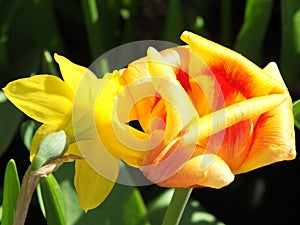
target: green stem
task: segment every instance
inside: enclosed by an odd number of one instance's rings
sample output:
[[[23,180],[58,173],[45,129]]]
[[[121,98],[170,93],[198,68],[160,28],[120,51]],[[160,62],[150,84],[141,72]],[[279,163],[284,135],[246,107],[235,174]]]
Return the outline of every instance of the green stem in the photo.
[[[180,221],[186,205],[188,201],[190,195],[192,191],[192,188],[176,188],[174,192],[169,206],[167,210],[163,220],[162,225],[178,225]]]

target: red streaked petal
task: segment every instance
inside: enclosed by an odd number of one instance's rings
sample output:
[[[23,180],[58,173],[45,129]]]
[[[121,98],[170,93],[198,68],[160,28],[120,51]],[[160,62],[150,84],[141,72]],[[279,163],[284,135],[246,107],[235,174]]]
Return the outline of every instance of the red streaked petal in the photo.
[[[190,32],[186,31],[182,33],[181,38],[184,41],[189,45],[191,50],[203,60],[209,67],[213,73],[218,74],[224,77],[237,89],[241,91],[248,98],[252,97],[261,96],[272,93],[283,93],[284,89],[278,83],[275,79],[265,75],[262,69],[258,67],[247,59],[241,55],[227,48],[217,44],[204,38]]]
[[[253,141],[253,124],[252,120],[248,119],[230,127],[225,130],[223,139],[222,144],[220,148],[216,154],[224,160],[228,164],[232,171],[234,171],[245,159],[249,153],[250,148]]]
[[[158,183],[159,186],[168,187],[181,187],[185,188],[196,187],[200,187],[202,186],[216,188],[222,188],[230,183],[234,180],[234,176],[228,166],[221,158],[216,155],[212,154],[207,154],[203,155],[200,155],[191,159],[185,163],[181,169],[175,174],[170,178]]]
[[[250,99],[231,105],[223,109],[219,110],[207,115],[200,118],[199,123],[199,127],[201,127],[201,131],[198,140],[200,141],[205,138],[217,133],[223,130],[244,120],[256,118],[262,114],[271,110],[277,107],[285,101],[289,96],[282,94],[273,94],[271,95],[263,96]]]
[[[242,173],[279,161],[285,160],[289,160],[294,159],[296,155],[295,144],[294,124],[293,120],[291,99],[289,97],[285,102],[275,109],[261,115],[258,120],[254,132],[253,143],[251,148],[247,157],[241,166],[234,171],[234,173]]]

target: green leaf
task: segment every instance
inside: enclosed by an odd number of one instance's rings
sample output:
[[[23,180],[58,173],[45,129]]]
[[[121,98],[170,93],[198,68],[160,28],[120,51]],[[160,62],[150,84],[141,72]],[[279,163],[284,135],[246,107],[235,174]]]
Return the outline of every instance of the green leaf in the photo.
[[[18,197],[20,189],[20,186],[18,174],[15,162],[11,159],[8,163],[6,167],[4,179],[3,203],[2,206],[3,207],[2,212],[2,220],[1,225],[12,225],[13,223]]]
[[[184,31],[184,24],[182,14],[182,8],[179,0],[169,0],[167,15],[163,31],[164,31],[163,38],[164,40],[177,43],[180,42],[179,38],[181,33]]]
[[[53,5],[52,1],[48,0],[31,0],[26,2],[26,8],[25,8],[27,16],[26,18],[28,23],[27,28],[29,29],[31,37],[37,48],[41,50],[47,49],[51,51],[58,49],[62,51],[64,47],[62,41],[63,40],[60,33],[58,24],[56,21],[56,16],[54,13]]]
[[[79,204],[76,192],[73,185],[74,169],[72,163],[68,163],[63,165],[61,168],[54,173],[61,186],[65,200],[67,212],[68,225],[97,225],[101,222],[104,225],[118,224],[127,225],[149,225],[146,208],[142,198],[137,188],[131,186],[127,186],[116,184],[112,191],[106,200],[97,208],[84,213]]]
[[[26,1],[22,0],[17,0],[13,1],[1,2],[0,13],[1,16],[0,25],[0,72],[4,72],[2,70],[3,68],[8,67],[8,52],[9,54],[7,43],[8,43],[9,35],[9,31],[11,27],[13,19],[17,17],[16,15],[18,11],[22,6],[22,4]]]
[[[295,125],[299,130],[300,128],[300,100],[297,100],[297,101],[293,103],[293,112],[295,121]]]
[[[247,0],[243,24],[239,32],[234,48],[256,62],[261,62],[262,60],[261,49],[262,51],[262,46],[267,28],[270,20],[272,10],[273,2],[272,0]]]
[[[3,91],[0,91],[0,103],[2,103],[6,101],[7,99]]]
[[[37,153],[32,163],[32,170],[36,170],[40,168],[41,166],[47,162],[55,159],[62,155],[65,151],[66,144],[67,142],[67,138],[66,134],[62,129],[61,131],[50,134],[42,141],[40,145]]]
[[[282,33],[281,44],[281,49],[280,68],[286,82],[289,87],[293,86],[295,81],[300,73],[299,61],[300,62],[300,0],[281,0],[281,29]]]
[[[40,181],[37,185],[36,190],[37,197],[40,208],[42,213],[45,218],[46,218],[46,213],[45,206],[43,200],[41,188]]]
[[[41,178],[40,182],[41,188],[42,197],[44,205],[47,223],[49,225],[63,225],[67,224],[66,219],[65,205],[63,192],[61,191],[60,187],[53,174],[49,174],[47,177]]]
[[[3,208],[1,204],[0,209],[0,223],[2,220],[2,213],[3,209],[2,211]]]
[[[0,103],[0,110],[1,114],[0,121],[0,156],[4,153],[13,139],[15,135],[18,130],[19,126],[20,123],[23,118],[23,114],[8,101],[7,100],[4,102]]]
[[[188,202],[179,225],[184,225],[188,224],[195,225],[221,225],[225,224],[220,221],[213,215],[208,212],[202,207],[198,201],[190,199]],[[165,213],[173,195],[174,189],[167,189],[166,191],[159,195],[154,200],[149,203],[148,208],[148,216],[149,214],[151,224],[161,224],[162,221]]]
[[[118,6],[116,1],[110,1],[102,0],[98,1],[94,0],[81,0],[81,3],[83,11],[84,17],[89,43],[91,54],[94,60],[106,51],[115,46],[118,42],[116,43],[114,35],[118,32],[118,29],[120,25],[120,19],[118,15],[119,11]],[[106,20],[100,18],[110,18]],[[100,11],[99,9],[106,9]]]

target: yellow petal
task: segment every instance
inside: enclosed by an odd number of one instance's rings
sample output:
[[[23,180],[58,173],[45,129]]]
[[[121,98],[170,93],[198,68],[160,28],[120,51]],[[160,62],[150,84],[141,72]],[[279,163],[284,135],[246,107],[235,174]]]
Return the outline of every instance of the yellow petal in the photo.
[[[243,163],[238,169],[233,172],[237,173],[241,173],[256,169],[257,168],[277,162],[285,160],[291,160],[296,157],[294,128],[293,119],[291,115],[291,103],[287,100],[279,107],[273,110],[262,115],[257,122],[257,124],[254,133],[255,137],[251,148],[249,153],[246,159]]]
[[[88,69],[82,66],[75,64],[66,58],[57,54],[55,54],[54,57],[56,61],[59,65],[61,73],[65,82],[66,82],[69,87],[73,92],[75,94],[79,84],[83,76],[88,76],[92,78],[96,79],[96,76]]]
[[[155,90],[153,85],[150,81],[150,75],[148,69],[147,63],[141,60],[132,63],[124,70],[121,77],[126,85],[126,90],[128,94],[127,98],[130,98],[134,104],[128,104],[128,107],[133,105],[130,115],[123,119],[121,118],[122,122],[128,122],[132,120],[139,120],[140,125],[146,133],[151,133],[149,123],[152,111],[156,104],[157,100],[155,96]],[[127,115],[123,115],[124,118]]]
[[[244,95],[248,98],[252,97],[261,96],[271,93],[283,93],[284,89],[275,79],[266,75],[263,70],[238,53],[231,50],[206,39],[190,32],[186,31],[182,33],[181,38],[183,41],[189,44],[191,50],[212,69],[212,71],[216,73],[220,73],[225,78],[237,89],[242,91]]]
[[[100,175],[91,168],[85,160],[77,160],[75,163],[75,174],[74,183],[78,196],[79,202],[82,208],[86,211],[95,208],[99,205],[104,201],[111,191],[114,185],[114,181],[109,180]]]
[[[125,144],[120,142],[118,135],[118,130],[115,131],[114,124],[117,124],[118,114],[114,113],[115,101],[122,87],[119,80],[121,75],[116,71],[112,74],[108,74],[102,79],[98,79],[95,83],[95,85],[82,91],[92,94],[79,94],[79,98],[76,97],[76,104],[73,111],[73,124],[76,140],[90,140],[99,141],[99,143],[104,145],[99,147],[107,149],[116,159],[120,158],[129,164],[137,166],[141,164],[145,152],[137,151],[135,149],[131,149]],[[145,138],[149,135],[130,127],[124,123],[122,124],[129,129],[127,136],[134,134],[137,138],[141,137]]]
[[[199,141],[207,137],[225,129],[226,128],[236,124],[247,119],[256,118],[262,114],[271,110],[277,107],[284,102],[288,97],[284,94],[274,94],[266,96],[257,97],[240,102],[229,106],[223,109],[219,110],[207,115],[200,118],[199,123],[200,134],[199,137]]]
[[[81,153],[77,145],[77,142],[74,142],[69,145],[67,150],[64,155],[67,156],[71,155],[80,157],[81,159],[82,157]],[[70,157],[69,158],[66,162],[72,162],[77,158]]]
[[[294,122],[292,110],[292,101],[286,89],[286,100],[278,107],[260,116],[256,124],[254,132],[254,140],[248,156],[241,166],[234,172],[237,173],[241,173],[245,172],[276,162],[284,160],[290,160],[296,157],[295,143],[295,139]],[[269,75],[274,77],[280,82],[283,87],[286,87],[282,79],[279,71],[275,63],[271,63],[264,69]]]
[[[173,140],[186,125],[196,118],[198,118],[198,114],[191,101],[189,97],[177,79],[173,69],[170,63],[166,62],[162,56],[153,48],[149,48],[147,52],[149,70],[152,77],[152,81],[158,93],[165,102],[166,110],[166,124],[165,143],[168,143]]]
[[[285,89],[288,93],[287,88],[281,75],[277,65],[275,62],[270,62],[263,70],[269,77],[273,77],[272,78],[277,80],[280,85],[282,85],[283,89]]]
[[[56,132],[62,129],[62,124],[50,124],[52,125],[46,124],[42,124],[35,133],[30,147],[30,161],[32,162],[37,152],[41,142],[43,141],[46,136],[54,132]]]
[[[183,165],[183,167],[174,175],[168,179],[157,184],[160,186],[167,187],[181,187],[185,188],[192,187],[200,187],[202,186],[216,188],[222,188],[230,183],[234,180],[234,176],[228,166],[221,158],[216,155],[212,154],[207,154],[203,155],[200,155],[191,159]]]
[[[29,78],[25,78],[16,80],[11,82],[3,89],[6,96],[13,104],[30,117],[42,123],[52,124],[64,122],[69,116],[71,112],[72,108],[73,95],[71,91],[67,85],[61,80],[55,76],[47,75],[38,75]]]

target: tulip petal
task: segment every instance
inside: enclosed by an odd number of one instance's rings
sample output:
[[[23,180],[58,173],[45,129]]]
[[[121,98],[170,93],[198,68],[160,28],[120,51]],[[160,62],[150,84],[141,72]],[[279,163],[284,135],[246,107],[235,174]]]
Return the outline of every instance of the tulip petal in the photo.
[[[291,160],[296,157],[295,142],[294,123],[292,111],[292,101],[286,89],[286,100],[280,105],[276,108],[268,112],[261,115],[258,120],[254,132],[254,140],[251,148],[249,154],[243,163],[238,169],[233,172],[238,173],[243,173],[278,161],[287,160]],[[264,69],[269,75],[274,77],[280,82],[283,87],[286,87],[282,79],[278,68],[275,63],[271,63]]]
[[[54,57],[56,61],[59,65],[62,76],[64,80],[72,91],[75,94],[82,78],[84,76],[88,76],[92,78],[90,79],[96,79],[96,76],[88,69],[82,66],[80,66],[72,62],[66,58],[55,53]]]
[[[181,38],[183,41],[189,44],[191,50],[202,60],[207,64],[214,74],[224,77],[226,80],[238,90],[239,90],[248,98],[267,95],[265,94],[283,93],[284,89],[278,83],[274,78],[268,76],[258,67],[250,61],[241,55],[227,48],[217,44],[204,38],[190,32],[186,31],[182,33]]]
[[[237,173],[241,173],[245,172],[267,165],[271,164],[275,162],[286,160],[293,160],[296,156],[295,143],[295,139],[293,127],[293,119],[290,113],[290,104],[288,100],[279,107],[269,112],[262,115],[257,122],[256,127],[254,131],[254,140],[248,156],[241,166],[234,172]]]
[[[105,146],[116,158],[120,158],[124,161],[130,165],[136,166],[140,165],[144,155],[145,155],[145,151],[142,151],[128,148],[126,144],[122,143],[122,135],[118,138],[118,123],[115,121],[118,121],[118,115],[115,111],[114,107],[115,108],[118,101],[116,101],[117,97],[123,88],[121,84],[122,80],[118,71],[114,71],[113,74],[106,76],[106,80],[100,85],[99,89],[100,91],[97,100],[95,104],[95,111],[96,127],[101,129],[98,129],[98,134],[101,140],[105,145]],[[122,124],[130,130],[128,134],[128,139],[132,134],[132,138],[139,139],[146,139],[149,135],[128,126],[128,125],[124,123]],[[130,104],[131,99],[127,98]]]
[[[31,77],[21,79],[10,82],[3,90],[6,96],[13,104],[30,117],[42,123],[53,124],[60,123],[66,120],[69,116],[71,112],[72,108],[73,95],[71,91],[67,85],[61,80],[55,76],[47,75],[39,75]]]
[[[166,62],[162,55],[153,48],[148,48],[147,55],[149,61],[148,63],[149,69],[155,88],[164,101],[166,108],[166,125],[165,142],[166,144],[172,141],[186,125],[196,118],[198,118],[198,115],[189,97],[186,93],[184,89],[176,78],[174,71],[170,63]]]
[[[207,115],[200,118],[199,123],[199,127],[201,128],[199,138],[199,143],[203,139],[233,125],[245,120],[250,119],[256,118],[262,114],[271,110],[277,107],[281,104],[286,100],[288,96],[284,94],[274,94],[265,96],[252,98],[229,106],[223,109],[219,110]]]
[[[234,176],[231,171],[227,164],[218,156],[214,154],[206,154],[204,155],[200,155],[193,158],[186,162],[180,170],[174,175],[168,179],[162,182],[158,183],[159,186],[168,187],[181,187],[185,188],[196,187],[200,187],[202,186],[216,188],[222,188],[230,183],[234,180]]]
[[[263,70],[267,75],[275,79],[282,85],[283,89],[285,89],[286,92],[288,92],[287,88],[281,75],[277,65],[275,62],[270,62]]]
[[[125,119],[120,118],[122,122],[126,122],[134,120],[138,120],[144,132],[149,133],[151,132],[151,128],[150,123],[153,117],[163,118],[162,110],[157,110],[158,102],[160,102],[159,109],[165,108],[163,103],[160,99],[151,81],[148,66],[145,60],[139,60],[130,64],[123,72],[121,77],[126,85],[126,90],[128,94],[127,98],[132,99],[132,104],[127,104],[127,107],[132,107],[128,118],[126,114],[121,116]]]
[[[216,154],[224,160],[231,169],[233,171],[241,165],[249,153],[249,148],[250,150],[253,140],[253,120],[249,119],[240,122],[234,125],[227,128],[223,131],[202,140],[194,155],[198,155],[206,153],[211,153]]]
[[[78,196],[79,202],[82,208],[86,211],[95,208],[103,202],[111,191],[114,185],[114,181],[109,180],[103,177],[94,171],[88,164],[85,160],[77,160],[75,163],[75,172],[74,183]]]

